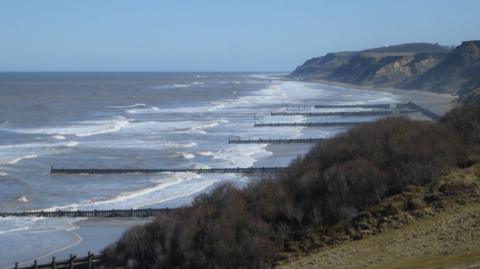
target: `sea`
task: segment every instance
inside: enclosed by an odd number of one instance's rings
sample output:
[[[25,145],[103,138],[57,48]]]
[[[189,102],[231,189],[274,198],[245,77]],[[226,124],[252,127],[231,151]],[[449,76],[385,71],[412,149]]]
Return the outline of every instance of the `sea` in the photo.
[[[341,127],[304,128],[300,127],[254,127],[254,123],[345,121],[371,121],[377,117],[330,117],[270,116],[271,111],[332,111],[336,109],[313,109],[312,104],[358,104],[399,102],[399,97],[387,92],[360,90],[324,84],[288,80],[281,74],[261,73],[103,73],[71,72],[19,73],[0,73],[0,212],[39,210],[74,210],[150,208],[180,207],[190,204],[195,196],[208,191],[220,184],[229,183],[241,188],[259,178],[240,174],[214,174],[174,173],[107,175],[50,175],[50,168],[215,168],[236,167],[286,166],[299,155],[304,154],[312,145],[228,144],[229,138],[251,139],[328,138],[346,130]],[[79,218],[26,218],[0,217],[0,267],[9,266],[16,261],[26,261],[50,255],[86,240],[77,233]]]

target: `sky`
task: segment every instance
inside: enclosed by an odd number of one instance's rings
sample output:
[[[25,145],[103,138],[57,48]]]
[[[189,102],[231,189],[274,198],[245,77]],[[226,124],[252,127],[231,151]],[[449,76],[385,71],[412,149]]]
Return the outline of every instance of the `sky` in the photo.
[[[480,39],[480,0],[331,0],[237,0],[167,0],[0,0],[0,71],[241,71],[264,71],[283,72],[292,70],[309,58],[336,51],[355,50],[409,42],[437,42],[444,45],[457,45],[464,40]]]

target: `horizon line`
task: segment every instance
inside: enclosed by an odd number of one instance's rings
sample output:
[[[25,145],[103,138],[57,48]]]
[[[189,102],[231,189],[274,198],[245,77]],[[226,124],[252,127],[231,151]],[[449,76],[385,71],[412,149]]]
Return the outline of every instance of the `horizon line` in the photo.
[[[176,70],[170,71],[150,70],[152,71],[142,70],[63,70],[65,71],[57,70],[0,70],[0,73],[288,73],[292,72],[291,70],[285,71],[286,70],[281,71],[251,70],[245,71],[247,70],[223,71],[214,71],[216,70],[208,71],[195,70],[183,71],[178,71]]]

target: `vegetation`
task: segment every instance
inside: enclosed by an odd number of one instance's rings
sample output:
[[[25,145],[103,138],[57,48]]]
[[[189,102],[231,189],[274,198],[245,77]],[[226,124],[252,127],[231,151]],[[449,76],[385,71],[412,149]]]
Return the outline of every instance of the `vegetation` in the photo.
[[[480,268],[480,164],[468,168],[455,170],[439,180],[422,188],[410,186],[407,190],[399,194],[387,198],[378,205],[372,207],[363,212],[351,222],[349,226],[361,230],[362,234],[376,234],[376,236],[364,236],[362,240],[353,240],[345,241],[332,247],[328,246],[318,251],[313,251],[307,255],[301,255],[297,258],[282,262],[278,269],[308,268],[393,269],[414,269],[467,268],[471,269]],[[380,228],[383,232],[377,233]]]
[[[402,118],[389,118],[355,128],[330,140],[320,143],[307,154],[293,162],[286,172],[273,178],[261,180],[243,189],[237,189],[227,185],[220,186],[211,193],[198,196],[190,207],[179,209],[176,213],[160,217],[150,224],[133,228],[125,234],[121,240],[104,251],[105,258],[110,266],[125,265],[129,268],[268,268],[281,258],[282,253],[296,247],[306,249],[330,243],[335,237],[327,236],[338,227],[345,236],[356,237],[355,232],[344,232],[352,229],[352,220],[358,220],[364,210],[379,204],[387,198],[412,189],[416,186],[426,186],[436,182],[454,168],[470,166],[478,161],[480,142],[480,107],[461,107],[449,112],[439,123],[417,122]],[[409,200],[409,206],[415,208],[421,201]],[[306,240],[313,234],[319,235],[318,240]],[[314,242],[297,246],[293,242]]]

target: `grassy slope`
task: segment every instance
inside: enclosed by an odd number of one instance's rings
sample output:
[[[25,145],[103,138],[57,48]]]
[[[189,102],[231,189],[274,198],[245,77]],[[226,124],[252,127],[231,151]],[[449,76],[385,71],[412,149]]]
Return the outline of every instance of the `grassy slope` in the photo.
[[[480,203],[478,198],[480,194],[480,165],[467,169],[454,171],[448,176],[444,178],[440,184],[433,187],[446,189],[451,194],[444,198],[445,207],[434,214],[420,219],[398,229],[390,229],[385,232],[356,241],[351,241],[319,251],[286,263],[277,267],[282,269],[299,268],[350,268],[389,269],[434,269],[447,268],[451,269],[474,268],[480,268]]]

